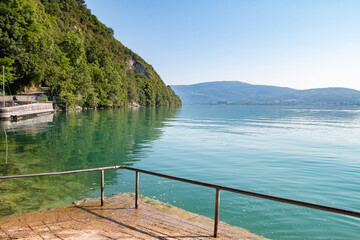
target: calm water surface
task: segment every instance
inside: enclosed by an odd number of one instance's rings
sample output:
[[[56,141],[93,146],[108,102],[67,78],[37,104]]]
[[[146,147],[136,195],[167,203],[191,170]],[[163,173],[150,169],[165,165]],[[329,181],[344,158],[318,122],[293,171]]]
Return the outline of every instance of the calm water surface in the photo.
[[[8,155],[6,160],[5,137],[2,131],[0,141],[0,175],[7,175],[70,170],[123,164],[167,174],[252,191],[358,211],[360,206],[360,108],[354,107],[226,106],[184,106],[180,108],[150,108],[85,111],[50,115],[18,122],[2,123],[8,135]],[[248,229],[257,234],[274,239],[360,239],[360,219],[243,196],[231,193],[221,192],[220,220]],[[72,175],[8,180],[0,181],[0,216],[42,209],[67,203],[87,197],[99,197],[99,172]],[[215,190],[140,174],[140,193],[206,216],[213,217]],[[123,170],[105,171],[105,195],[109,196],[116,192],[132,192],[134,188],[134,173]]]

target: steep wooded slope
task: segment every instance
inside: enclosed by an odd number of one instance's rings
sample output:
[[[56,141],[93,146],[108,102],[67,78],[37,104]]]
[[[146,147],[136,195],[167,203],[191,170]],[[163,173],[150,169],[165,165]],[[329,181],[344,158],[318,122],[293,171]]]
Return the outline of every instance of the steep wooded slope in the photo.
[[[0,63],[6,66],[6,74],[10,89],[14,92],[30,86],[48,86],[52,95],[57,96],[73,105],[88,106],[124,106],[136,103],[143,106],[164,105],[180,105],[181,101],[169,87],[165,85],[152,66],[148,64],[139,56],[123,45],[113,37],[114,32],[99,21],[86,6],[84,0],[1,0],[0,5]]]

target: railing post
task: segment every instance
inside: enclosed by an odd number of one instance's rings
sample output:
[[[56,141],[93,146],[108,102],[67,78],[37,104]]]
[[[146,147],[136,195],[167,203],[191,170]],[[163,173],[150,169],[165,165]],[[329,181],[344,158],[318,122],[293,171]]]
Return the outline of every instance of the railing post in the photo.
[[[139,187],[139,173],[140,172],[136,171],[135,187],[135,209],[138,209],[138,203]]]
[[[104,204],[104,170],[101,170],[101,206],[105,205]]]
[[[214,227],[214,238],[217,238],[218,234],[218,229],[219,213],[220,197],[220,189],[218,188],[216,188],[216,195],[215,206],[215,210]]]

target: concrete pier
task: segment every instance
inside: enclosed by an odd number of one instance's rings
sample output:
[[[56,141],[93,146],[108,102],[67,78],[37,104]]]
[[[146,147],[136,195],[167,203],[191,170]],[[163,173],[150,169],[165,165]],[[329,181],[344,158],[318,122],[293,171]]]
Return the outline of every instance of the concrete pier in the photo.
[[[119,194],[105,199],[104,207],[100,205],[100,199],[76,202],[71,206],[45,211],[37,212],[14,216],[6,217],[0,219],[0,239],[182,239],[213,239],[213,220],[209,218],[192,213],[165,203],[141,196],[138,209],[134,209],[134,198],[133,194]],[[247,230],[227,224],[223,222],[219,222],[219,230],[217,239],[264,240],[264,238],[251,233]]]
[[[17,119],[29,116],[35,115],[39,115],[54,112],[53,103],[49,102],[50,103],[35,103],[22,105],[6,107],[0,107],[0,119],[3,120],[10,120],[13,118],[17,118]]]

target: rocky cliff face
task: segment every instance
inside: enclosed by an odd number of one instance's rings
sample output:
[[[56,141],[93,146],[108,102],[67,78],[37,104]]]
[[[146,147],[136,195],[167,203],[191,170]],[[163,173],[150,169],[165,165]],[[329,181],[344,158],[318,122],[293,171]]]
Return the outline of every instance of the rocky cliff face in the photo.
[[[147,78],[151,78],[150,77],[143,66],[139,63],[133,60],[134,59],[129,59],[127,62],[128,66],[133,70],[141,74],[146,76]]]

